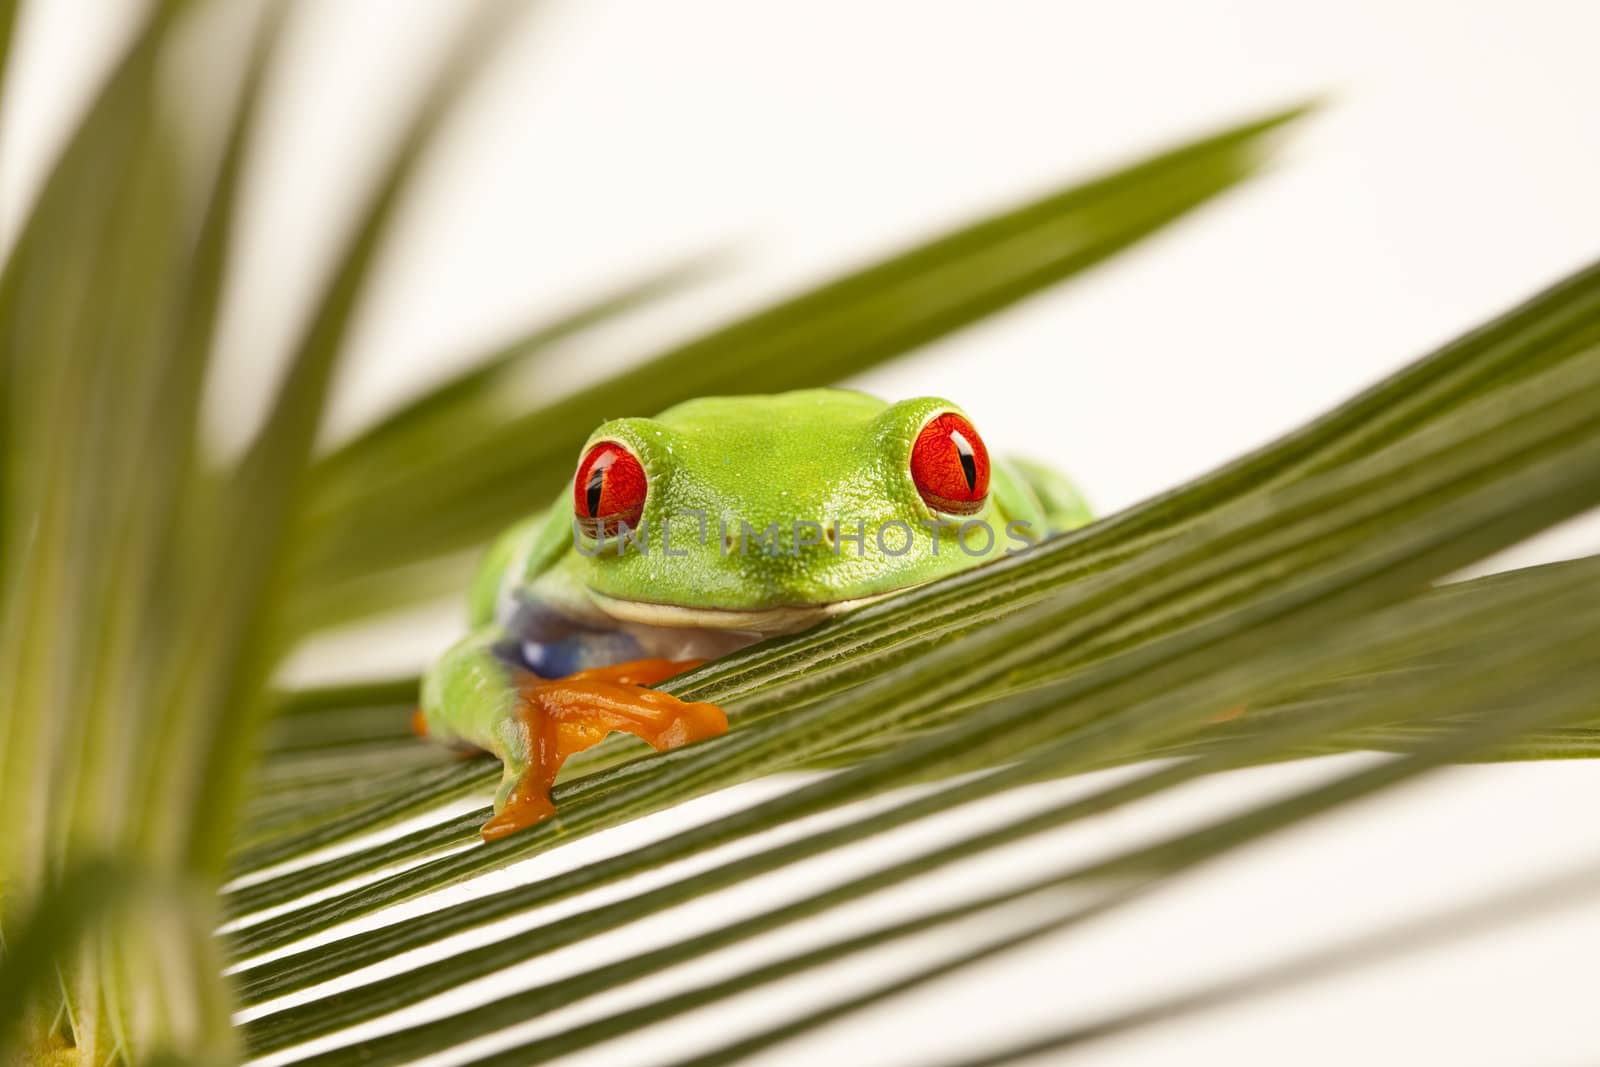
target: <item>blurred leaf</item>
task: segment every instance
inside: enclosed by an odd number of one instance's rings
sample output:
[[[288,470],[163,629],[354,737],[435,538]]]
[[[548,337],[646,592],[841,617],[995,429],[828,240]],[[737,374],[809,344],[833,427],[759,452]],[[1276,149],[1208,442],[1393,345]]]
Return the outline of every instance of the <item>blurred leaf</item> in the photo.
[[[144,683],[169,634],[148,593],[159,577],[174,490],[190,474],[185,462],[192,421],[166,389],[183,376],[173,340],[182,332],[194,176],[178,148],[182,133],[157,92],[161,63],[182,3],[155,4],[94,96],[46,176],[0,275],[0,662],[0,811],[18,814],[0,837],[0,884],[9,902],[34,896],[54,873],[92,855],[156,866],[131,848],[129,795],[151,770],[135,760],[152,705]],[[189,1040],[193,1049],[228,1047],[227,1012],[217,1010],[219,980],[207,958],[208,923],[202,910],[168,918],[174,928],[168,963],[182,969],[163,980],[149,954],[112,952],[116,937],[95,939],[58,966],[58,991],[81,1056],[101,1058],[120,1044]],[[142,988],[163,988],[163,1002],[126,1016],[115,1009]]]
[[[145,872],[105,860],[81,861],[54,881],[25,915],[10,916],[5,951],[0,957],[0,1063],[23,1063],[29,1052],[19,1045],[19,1035],[27,1009],[38,1006],[39,994],[59,981],[59,964],[96,928],[104,923],[115,910],[125,908],[150,891]]]
[[[712,261],[703,257],[653,273],[586,303],[511,343],[468,363],[468,368],[392,412],[316,464],[318,476],[335,479],[340,471],[404,470],[425,465],[507,417],[519,405],[512,383],[541,367],[567,339],[604,322],[608,322],[694,282],[707,273]],[[305,588],[298,597],[296,629],[331,625],[375,614],[407,600],[452,593],[466,586],[479,561],[476,550],[417,561],[405,567],[347,582],[332,590]]]
[[[17,814],[0,837],[0,882],[8,908],[39,893],[49,873],[89,854],[215,882],[234,814],[228,798],[254,750],[247,722],[281,639],[266,593],[280,547],[346,317],[405,174],[448,100],[433,97],[370,213],[290,369],[281,401],[240,468],[219,479],[196,452],[199,397],[225,284],[239,184],[283,5],[268,3],[247,62],[219,160],[179,150],[185,134],[160,90],[186,2],[157,3],[67,139],[0,270],[0,739],[0,810]],[[208,902],[185,901],[97,939],[55,966],[77,1056],[94,1063],[162,1053],[201,1056],[231,1052],[231,1032]],[[496,38],[510,7],[485,7],[484,35]],[[462,55],[451,79],[462,81],[471,56]]]
[[[519,8],[499,0],[474,12],[393,151],[340,253],[296,349],[266,422],[242,460],[222,502],[229,527],[211,584],[213,594],[203,613],[226,623],[215,627],[209,642],[194,649],[192,675],[200,706],[226,710],[192,726],[199,740],[185,747],[195,755],[176,765],[192,767],[196,783],[191,847],[198,862],[220,874],[246,772],[255,748],[255,723],[260,693],[287,637],[270,607],[288,560],[280,548],[283,533],[290,525],[321,418],[325,395],[350,324],[395,213],[427,149],[491,45],[506,38]]]
[[[9,81],[7,77],[12,56],[15,31],[20,8],[20,0],[0,0],[0,114],[4,113],[5,102]]]
[[[653,273],[616,288],[561,315],[512,342],[467,362],[466,369],[389,413],[316,463],[319,478],[338,478],[341,470],[398,470],[427,459],[491,422],[503,418],[508,406],[504,392],[509,379],[545,362],[556,345],[575,335],[669,295],[707,275],[713,264],[709,258],[700,257]]]
[[[578,448],[599,420],[623,415],[649,414],[693,396],[766,392],[829,383],[966,326],[1109,257],[1257,172],[1277,135],[1305,110],[1293,109],[1242,125],[964,227],[649,359],[630,371],[506,421],[489,422],[417,461],[401,465],[346,462],[324,470],[311,503],[306,537],[312,548],[296,583],[320,599],[336,603],[346,582],[376,588],[372,575],[393,575],[393,595],[404,596],[403,569],[417,561],[477,544],[553,498],[570,473]]]

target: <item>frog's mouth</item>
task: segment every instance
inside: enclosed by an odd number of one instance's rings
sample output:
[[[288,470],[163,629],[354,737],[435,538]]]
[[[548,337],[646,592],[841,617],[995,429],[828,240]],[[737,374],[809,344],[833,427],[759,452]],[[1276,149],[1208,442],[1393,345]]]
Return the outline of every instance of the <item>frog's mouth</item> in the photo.
[[[784,605],[759,609],[727,609],[690,607],[613,597],[590,590],[590,595],[598,607],[607,615],[621,622],[654,627],[735,631],[766,636],[795,632],[830,618],[893,595],[898,590],[864,597],[818,604]]]

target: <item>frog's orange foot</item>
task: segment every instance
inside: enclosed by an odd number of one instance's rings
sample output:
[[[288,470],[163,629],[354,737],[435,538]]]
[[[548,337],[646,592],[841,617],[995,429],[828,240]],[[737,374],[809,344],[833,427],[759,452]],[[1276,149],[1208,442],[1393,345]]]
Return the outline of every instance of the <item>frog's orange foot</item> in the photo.
[[[566,758],[597,743],[613,730],[635,734],[661,752],[727,732],[727,717],[716,704],[684,702],[675,696],[643,688],[699,665],[705,661],[672,661],[652,658],[577,673],[561,679],[547,680],[530,676],[520,687],[522,718],[529,744],[529,763],[498,811],[480,830],[485,841],[493,841],[549,817],[556,812],[548,793]]]

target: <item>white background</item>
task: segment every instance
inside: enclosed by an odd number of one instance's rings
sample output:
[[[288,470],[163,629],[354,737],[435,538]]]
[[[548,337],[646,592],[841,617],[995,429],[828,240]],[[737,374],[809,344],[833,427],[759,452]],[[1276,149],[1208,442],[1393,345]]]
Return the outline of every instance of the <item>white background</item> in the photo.
[[[893,398],[935,392],[961,401],[997,452],[1023,451],[1071,470],[1101,511],[1125,506],[1262,442],[1576,267],[1600,250],[1600,4],[1401,1],[1397,3],[754,3],[569,3],[548,8],[503,52],[412,202],[340,389],[331,433],[342,433],[486,344],[629,275],[708,248],[733,252],[729,268],[694,295],[578,344],[550,387],[567,387],[724,316],[947,225],[1229,121],[1314,95],[1329,99],[1270,174],[1088,277],[852,383]],[[762,1063],[902,1063],[1048,1027],[1575,863],[1593,858],[1600,766],[1541,765],[1461,770],[1225,862],[1080,937],[1062,937],[767,1055]],[[1579,1063],[1600,1057],[1592,1024],[1600,907],[1588,907],[1390,967],[1285,994],[1086,1052],[1088,1062]],[[268,166],[253,189],[242,288],[225,332],[229,359],[214,385],[214,432],[226,447],[247,432],[340,213],[359,191],[380,142],[460,4],[325,0],[297,28]],[[0,130],[0,233],[10,233],[61,121],[71,113],[120,26],[106,0],[35,0]],[[1021,851],[1014,862],[1051,865],[1331,771],[1324,764],[1233,775]],[[864,965],[686,1019],[583,1062],[647,1062],[770,1021],[864,976]],[[353,635],[296,664],[301,674],[415,665],[447,639],[453,622],[433,615],[377,638]],[[1600,526],[1576,523],[1513,556],[1519,562],[1600,549]],[[572,967],[665,938],[723,903],[585,950]],[[742,907],[779,899],[836,868],[744,888]],[[627,842],[611,836],[503,877],[530,877]],[[653,820],[659,832],[745,798],[718,797]],[[748,958],[816,940],[831,924],[755,946]],[[954,880],[974,892],[1009,865],[972,865]],[[910,949],[875,962],[882,975],[915,961]],[[934,891],[922,885],[897,903],[912,909]],[[548,979],[553,960],[518,981]]]

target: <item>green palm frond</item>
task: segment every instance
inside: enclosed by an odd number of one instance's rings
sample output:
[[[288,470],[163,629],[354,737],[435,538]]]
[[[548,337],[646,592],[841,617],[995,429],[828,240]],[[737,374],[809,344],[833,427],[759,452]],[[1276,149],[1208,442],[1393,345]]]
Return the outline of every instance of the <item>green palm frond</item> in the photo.
[[[674,347],[571,395],[508,407],[504,384],[538,377],[565,340],[699,279],[704,260],[645,274],[515,338],[323,454],[315,452],[327,391],[412,175],[520,5],[479,4],[353,217],[306,317],[262,426],[236,461],[209,455],[198,426],[254,143],[289,5],[270,4],[237,64],[228,131],[213,158],[177,150],[186,128],[161,88],[173,42],[199,4],[155,4],[64,145],[0,270],[0,1050],[142,1064],[277,1053],[302,1063],[398,1063],[490,1038],[477,1064],[543,1063],[867,952],[937,931],[938,957],[896,978],[843,994],[682,1062],[729,1063],[1047,935],[1064,945],[1103,917],[1220,857],[1456,762],[1588,757],[1600,750],[1600,563],[1587,559],[1453,582],[1458,570],[1600,502],[1600,267],[1587,269],[1285,436],[1188,484],[1031,550],[718,660],[662,688],[727,708],[735,729],[719,738],[659,756],[625,739],[575,758],[556,790],[560,816],[490,845],[476,837],[496,770],[446,757],[409,736],[415,677],[287,693],[268,688],[276,662],[302,636],[453,588],[482,541],[558,485],[595,422],[707,393],[762,392],[827,382],[908,353],[1088,269],[1257,174],[1301,107],[1246,122],[980,219]],[[1369,754],[1316,784],[1087,861],[992,877],[976,897],[925,895],[917,911],[534,1037],[513,1028],[924,877],[1237,768],[1355,751]],[[554,980],[509,983],[423,1019],[391,1013],[748,882],[1021,790],[1116,767],[1119,774],[798,896]],[[788,771],[767,798],[633,848],[399,918],[385,910],[709,793]],[[1358,945],[1021,1044],[997,1033],[985,1063],[1069,1048],[1371,957]],[[0,0],[0,75],[18,6]],[[1539,890],[1547,904],[1586,889],[1593,879]],[[1445,937],[1454,919],[1396,944]],[[514,935],[482,928],[526,916]],[[343,1031],[382,1020],[377,1037]]]
[[[1252,485],[1221,475],[1237,492],[1160,538],[1135,516],[1099,524],[1001,564],[928,586],[796,638],[777,640],[672,683],[679,693],[723,702],[741,727],[726,737],[670,756],[643,758],[577,778],[561,797],[562,817],[505,841],[451,854],[246,927],[233,936],[240,957],[283,948],[336,924],[679,800],[874,740],[882,751],[842,772],[656,844],[524,886],[243,969],[239,980],[247,1004],[305,987],[471,929],[892,788],[989,767],[984,776],[634,897],[256,1020],[247,1027],[253,1049],[269,1052],[379,1015],[556,948],[811,856],[1042,778],[1148,758],[1205,735],[1216,711],[1243,703],[1263,707],[1260,723],[1140,786],[1152,791],[1241,763],[1292,756],[1356,727],[1440,722],[1437,735],[1382,770],[1201,834],[1183,835],[1168,847],[1198,860],[1362,792],[1386,787],[1447,760],[1474,758],[1537,729],[1595,713],[1589,629],[1560,644],[1539,618],[1587,625],[1595,568],[1579,563],[1422,595],[1429,582],[1600,500],[1600,419],[1591,398],[1600,382],[1600,345],[1562,355],[1540,344],[1541,374],[1497,376],[1387,446],[1364,452],[1348,445],[1373,433],[1367,420],[1330,417],[1317,457],[1302,456],[1304,475]],[[586,983],[575,978],[429,1028],[351,1050],[365,1062],[470,1039],[649,972],[648,960],[637,956]],[[1444,365],[1471,381],[1495,357],[1524,329],[1551,345],[1550,316],[1566,314],[1577,291],[1595,294],[1600,274],[1576,280],[1379,388],[1396,400],[1441,384]],[[665,953],[665,966],[812,913],[801,905]],[[1548,657],[1540,669],[1563,699],[1548,707],[1525,696],[1524,666]],[[829,635],[864,642],[773,679]],[[1239,466],[1282,473],[1282,453],[1306,448],[1298,433]],[[1353,694],[1316,699],[1315,686],[1363,671],[1374,676]],[[1453,651],[1450,672],[1419,678],[1405,666]],[[1030,589],[1015,572],[1052,569],[1052,555],[1076,561]],[[415,858],[415,837],[375,847],[392,863]],[[868,880],[834,894],[830,907],[876,886]],[[887,630],[896,643],[871,647],[863,639]],[[1345,410],[1381,411],[1367,395]],[[859,675],[831,680],[826,661]],[[1135,870],[1152,861],[1137,855],[1121,861]],[[1500,701],[1516,712],[1489,717]],[[372,869],[359,852],[351,866]]]

